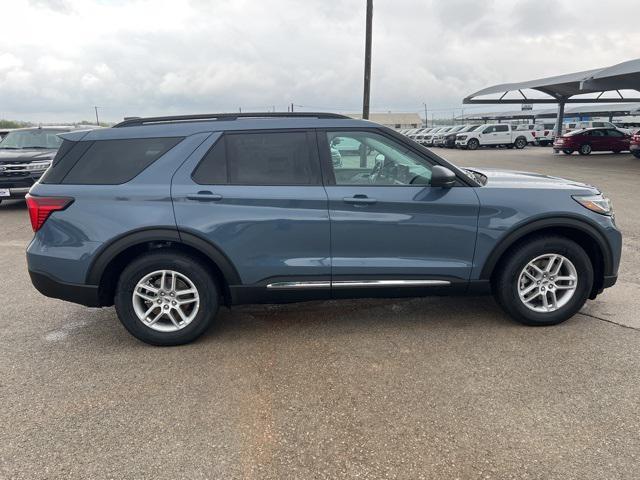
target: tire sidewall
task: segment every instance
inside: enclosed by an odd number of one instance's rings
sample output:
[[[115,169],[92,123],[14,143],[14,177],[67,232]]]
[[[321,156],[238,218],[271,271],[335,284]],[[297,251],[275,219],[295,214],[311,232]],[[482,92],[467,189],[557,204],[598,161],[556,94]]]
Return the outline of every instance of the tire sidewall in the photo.
[[[119,319],[128,331],[137,338],[149,344],[166,346],[183,344],[191,342],[201,335],[212,323],[219,306],[219,296],[218,289],[210,273],[194,259],[180,253],[168,253],[164,252],[144,255],[133,262],[123,271],[118,284],[115,300],[115,304]],[[200,301],[199,310],[193,321],[184,328],[175,332],[159,332],[148,327],[139,320],[134,310],[132,299],[134,288],[143,277],[157,270],[174,270],[188,277],[193,283],[198,291]]]
[[[594,276],[592,264],[584,250],[574,242],[567,239],[551,237],[536,240],[516,250],[503,266],[503,271],[496,292],[499,303],[517,320],[523,323],[536,326],[553,325],[566,320],[578,312],[588,298],[590,294]],[[571,261],[577,270],[578,278],[578,284],[573,296],[567,304],[554,312],[546,313],[536,312],[526,307],[519,297],[517,285],[521,273],[526,264],[538,256],[553,253],[562,255]]]
[[[473,139],[468,142],[467,147],[470,150],[476,150],[479,146],[479,141],[475,139]]]

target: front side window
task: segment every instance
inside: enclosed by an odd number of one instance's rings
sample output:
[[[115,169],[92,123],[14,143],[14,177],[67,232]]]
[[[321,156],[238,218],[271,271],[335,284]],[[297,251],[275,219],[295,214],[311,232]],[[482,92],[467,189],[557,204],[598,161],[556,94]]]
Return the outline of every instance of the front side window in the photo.
[[[624,137],[625,135],[624,133],[614,129],[608,129],[607,132],[608,136],[613,137]]]
[[[486,134],[493,133],[495,131],[495,127],[488,127],[481,133]]]
[[[393,186],[408,185],[429,185],[431,177],[431,166],[428,161],[411,151],[404,145],[381,135],[371,132],[327,132],[327,139],[331,152],[331,159],[337,185],[389,185]]]

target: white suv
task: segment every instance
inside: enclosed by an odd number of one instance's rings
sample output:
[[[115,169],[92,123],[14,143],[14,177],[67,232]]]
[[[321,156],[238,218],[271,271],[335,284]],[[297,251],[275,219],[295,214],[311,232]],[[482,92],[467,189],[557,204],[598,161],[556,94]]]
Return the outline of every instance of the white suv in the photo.
[[[507,124],[487,124],[475,130],[456,136],[456,146],[460,148],[474,150],[481,146],[505,146],[509,148],[514,148],[522,149],[529,143],[534,142],[534,138],[530,131],[525,130],[519,131],[513,129],[511,125]]]

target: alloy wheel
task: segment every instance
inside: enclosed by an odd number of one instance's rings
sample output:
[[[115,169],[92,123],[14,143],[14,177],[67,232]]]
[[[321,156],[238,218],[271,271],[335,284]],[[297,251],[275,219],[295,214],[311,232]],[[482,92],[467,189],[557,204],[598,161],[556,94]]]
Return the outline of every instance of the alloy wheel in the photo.
[[[139,281],[133,291],[132,300],[135,313],[143,325],[160,332],[175,332],[188,326],[194,319],[199,311],[200,299],[198,291],[193,282],[185,275],[172,270],[159,270],[148,274]]]
[[[570,260],[562,255],[549,253],[539,256],[530,261],[522,270],[517,281],[518,295],[525,306],[535,312],[544,313],[554,312],[567,304],[575,294],[578,283],[578,277],[576,268]]]

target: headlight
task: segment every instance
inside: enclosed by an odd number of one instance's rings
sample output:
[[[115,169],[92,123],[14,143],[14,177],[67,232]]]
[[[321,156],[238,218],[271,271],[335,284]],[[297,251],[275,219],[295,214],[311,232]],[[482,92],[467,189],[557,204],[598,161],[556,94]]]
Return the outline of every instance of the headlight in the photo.
[[[25,165],[24,169],[28,171],[45,171],[51,165],[51,161],[50,160],[48,161],[44,161],[36,162],[29,164]]]
[[[458,135],[456,138],[459,140],[466,140],[467,136],[465,135]]]
[[[582,196],[573,196],[572,198],[586,208],[596,213],[613,217],[614,215],[612,204],[609,198],[606,197],[601,194],[596,195]]]

